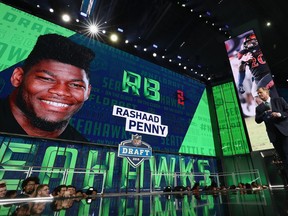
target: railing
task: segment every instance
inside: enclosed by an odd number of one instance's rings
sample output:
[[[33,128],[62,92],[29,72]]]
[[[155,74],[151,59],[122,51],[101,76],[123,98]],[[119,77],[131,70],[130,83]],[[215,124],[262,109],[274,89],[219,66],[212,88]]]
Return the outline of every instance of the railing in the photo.
[[[263,185],[260,177],[259,170],[255,169],[255,170],[227,173],[192,173],[194,172],[186,173],[188,172],[182,173],[181,172],[165,173],[151,172],[150,187],[150,192],[161,190],[167,186],[175,187],[176,186],[183,186],[187,185],[187,181],[183,184],[183,179],[187,178],[189,179],[188,184],[189,185],[193,186],[195,182],[200,182],[202,186],[208,186],[211,181],[210,179],[214,179],[219,188],[223,182],[230,182],[230,185],[234,185],[236,186],[241,182],[245,181],[246,183],[250,183],[254,181],[258,181],[258,184]],[[164,182],[162,178],[163,178],[164,176]]]
[[[68,181],[70,175],[73,174],[73,177],[83,174],[86,175],[88,174],[93,175],[102,175],[101,194],[105,193],[104,192],[104,187],[106,179],[106,171],[101,170],[97,169],[71,168],[65,169],[67,168],[51,167],[35,167],[21,166],[23,167],[15,166],[9,166],[5,165],[5,169],[1,168],[0,169],[0,173],[3,172],[7,173],[8,172],[12,172],[14,177],[17,176],[21,176],[23,177],[19,177],[16,181],[13,177],[14,183],[15,185],[11,186],[18,190],[21,190],[20,186],[21,184],[21,179],[23,180],[35,174],[35,173],[41,176],[47,175],[58,174],[60,175],[61,180],[59,181],[59,185],[62,184],[66,185],[71,183],[72,182]],[[47,182],[43,182],[44,180],[40,178],[40,183],[46,183],[50,184]],[[93,186],[92,184],[91,187]]]

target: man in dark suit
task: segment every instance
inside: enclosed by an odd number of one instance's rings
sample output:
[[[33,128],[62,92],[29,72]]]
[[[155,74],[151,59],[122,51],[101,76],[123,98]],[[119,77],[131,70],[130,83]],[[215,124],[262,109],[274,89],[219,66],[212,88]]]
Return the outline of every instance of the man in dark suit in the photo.
[[[259,97],[263,102],[259,104],[256,108],[256,112],[255,119],[256,123],[260,124],[264,121],[266,128],[267,133],[270,141],[273,145],[277,153],[281,157],[285,164],[286,170],[288,170],[288,105],[286,101],[281,97],[271,98],[269,95],[269,91],[266,87],[261,87],[257,89],[257,93]]]

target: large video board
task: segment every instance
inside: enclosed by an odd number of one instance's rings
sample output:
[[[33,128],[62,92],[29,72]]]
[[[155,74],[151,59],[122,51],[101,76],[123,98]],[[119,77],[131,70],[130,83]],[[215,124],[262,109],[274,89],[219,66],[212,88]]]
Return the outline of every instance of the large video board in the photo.
[[[204,84],[188,77],[174,72],[92,39],[11,7],[4,4],[0,4],[0,92],[0,98],[6,98],[14,89],[10,81],[11,75],[15,68],[21,66],[31,51],[38,37],[50,33],[55,33],[67,37],[73,41],[90,48],[95,52],[96,56],[90,68],[91,74],[90,81],[92,88],[88,99],[80,110],[71,119],[70,124],[86,138],[88,142],[112,145],[117,145],[123,140],[129,140],[133,134],[140,134],[145,142],[149,143],[154,150],[172,152],[215,156],[215,152],[206,93]]]
[[[258,124],[255,121],[255,110],[258,103],[257,87],[266,87],[270,89],[270,97],[277,97],[278,95],[272,76],[270,69],[262,52],[257,38],[253,30],[250,30],[236,37],[226,41],[225,43],[236,87],[238,91],[238,95],[250,140],[251,146],[253,151],[272,149],[273,147],[268,138],[266,131],[265,125],[264,123]]]

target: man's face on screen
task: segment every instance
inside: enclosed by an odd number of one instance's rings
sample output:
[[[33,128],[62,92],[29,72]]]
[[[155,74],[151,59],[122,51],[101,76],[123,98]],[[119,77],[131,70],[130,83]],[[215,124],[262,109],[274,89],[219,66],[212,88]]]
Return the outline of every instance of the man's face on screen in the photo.
[[[16,103],[19,108],[28,118],[32,122],[44,130],[51,131],[67,124],[69,120],[82,106],[89,96],[91,87],[86,74],[83,69],[70,65],[51,60],[43,60],[35,65],[28,71],[24,73],[20,79],[18,89],[17,99]],[[45,129],[45,125],[49,126]]]

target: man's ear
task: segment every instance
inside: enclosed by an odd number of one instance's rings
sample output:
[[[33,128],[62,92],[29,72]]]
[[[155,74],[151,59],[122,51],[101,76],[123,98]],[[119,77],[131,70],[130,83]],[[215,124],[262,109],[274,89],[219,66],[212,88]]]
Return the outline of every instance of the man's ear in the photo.
[[[16,67],[18,68],[15,68],[10,79],[11,82],[14,87],[19,87],[21,84],[23,80],[24,76],[24,72],[22,68],[20,67]]]
[[[86,95],[84,101],[88,100],[90,95],[91,89],[92,87],[90,83],[88,86],[88,90]]]

